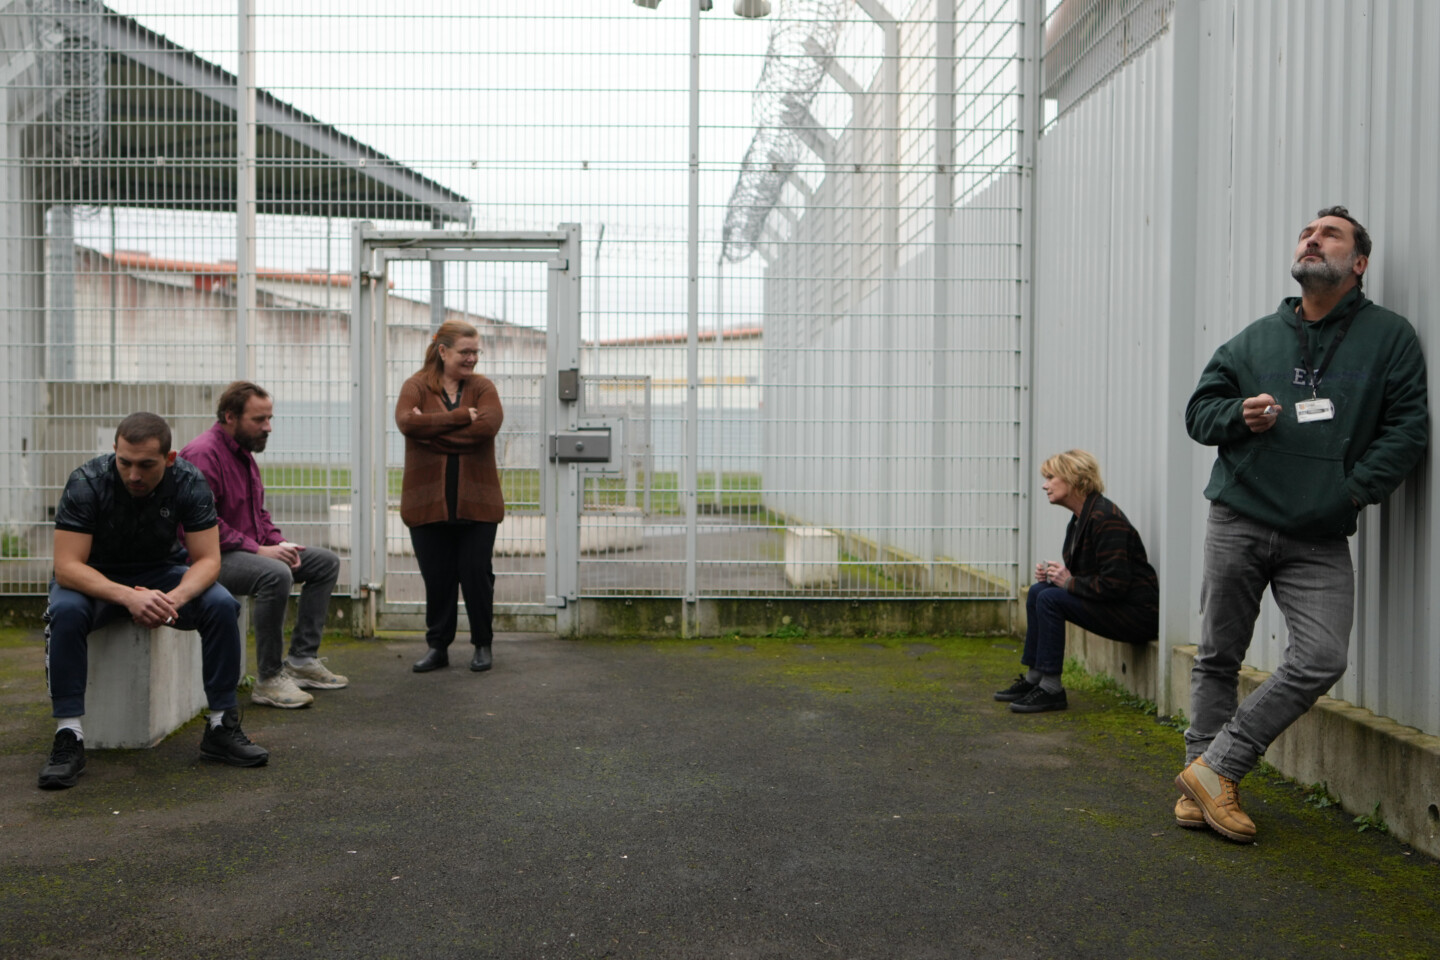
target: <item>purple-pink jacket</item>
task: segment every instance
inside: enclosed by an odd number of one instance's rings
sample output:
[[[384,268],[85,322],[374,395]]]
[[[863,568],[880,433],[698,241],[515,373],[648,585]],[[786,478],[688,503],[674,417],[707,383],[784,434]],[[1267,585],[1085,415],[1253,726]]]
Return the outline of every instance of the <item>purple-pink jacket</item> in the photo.
[[[253,454],[241,448],[218,422],[181,449],[179,456],[195,465],[204,475],[213,493],[219,520],[218,524],[221,552],[240,550],[255,553],[261,545],[279,544],[284,538],[263,505],[264,489],[260,471]]]

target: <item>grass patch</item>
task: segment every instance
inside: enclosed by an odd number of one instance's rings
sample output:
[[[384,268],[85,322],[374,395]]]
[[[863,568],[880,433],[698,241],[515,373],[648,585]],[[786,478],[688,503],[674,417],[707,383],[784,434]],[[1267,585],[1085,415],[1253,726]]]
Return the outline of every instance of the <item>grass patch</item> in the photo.
[[[294,464],[274,464],[260,467],[268,495],[321,495],[333,502],[348,502],[352,494],[353,477],[350,467]],[[781,521],[762,506],[762,479],[758,473],[721,473],[718,492],[716,474],[707,472],[697,478],[699,507],[707,513],[753,513],[758,524],[779,525]],[[539,469],[500,469],[502,492],[507,506],[518,513],[540,511],[542,478]],[[644,500],[645,476],[639,473],[636,490],[629,490],[623,477],[594,477],[587,480],[585,499],[586,507],[615,507]],[[679,516],[685,513],[679,473],[655,472],[650,488],[650,514],[663,516]],[[403,479],[403,469],[396,467],[387,469],[387,499],[399,500]]]

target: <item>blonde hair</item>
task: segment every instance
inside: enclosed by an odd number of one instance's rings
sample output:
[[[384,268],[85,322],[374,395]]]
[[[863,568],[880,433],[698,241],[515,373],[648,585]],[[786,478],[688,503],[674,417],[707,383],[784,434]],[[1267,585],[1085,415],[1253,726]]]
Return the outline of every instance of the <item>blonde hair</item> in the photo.
[[[1052,456],[1041,465],[1040,474],[1047,479],[1057,476],[1076,491],[1085,496],[1095,493],[1103,493],[1104,487],[1098,462],[1094,456],[1085,450],[1072,449]]]

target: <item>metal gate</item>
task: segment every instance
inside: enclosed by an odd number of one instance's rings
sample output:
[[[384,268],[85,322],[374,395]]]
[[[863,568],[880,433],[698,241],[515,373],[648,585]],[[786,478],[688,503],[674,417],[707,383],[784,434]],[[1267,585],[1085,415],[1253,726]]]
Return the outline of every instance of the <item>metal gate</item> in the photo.
[[[376,630],[423,630],[424,591],[408,536],[397,512],[404,443],[394,424],[394,407],[401,384],[420,364],[431,334],[445,318],[465,319],[480,331],[482,356],[478,369],[497,384],[506,418],[495,448],[508,511],[495,542],[496,619],[503,629],[554,631],[577,595],[583,467],[608,464],[612,424],[584,419],[580,381],[580,227],[563,223],[556,231],[511,233],[429,230],[380,230],[363,221],[353,228],[352,321],[352,443],[356,456],[352,489],[351,595],[365,599]],[[499,291],[500,309],[469,308],[470,297]],[[424,284],[429,298],[406,297],[407,286]],[[446,280],[447,265],[461,273],[460,283]]]

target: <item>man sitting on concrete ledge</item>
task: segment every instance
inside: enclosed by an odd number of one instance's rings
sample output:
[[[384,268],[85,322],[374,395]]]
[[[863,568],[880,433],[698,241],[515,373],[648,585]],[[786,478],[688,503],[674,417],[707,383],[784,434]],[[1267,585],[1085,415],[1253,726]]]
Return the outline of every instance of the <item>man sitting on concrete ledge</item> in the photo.
[[[201,633],[203,683],[210,711],[200,746],[202,756],[240,767],[266,764],[269,752],[249,741],[240,726],[236,693],[240,670],[238,602],[216,582],[221,563],[214,499],[201,473],[171,450],[172,432],[163,417],[144,412],[126,416],[115,433],[114,452],[90,460],[70,474],[55,516],[54,572],[45,619],[47,682],[58,727],[50,757],[38,777],[41,789],[73,787],[86,764],[82,726],[88,669],[88,633],[124,613],[144,628],[171,626]],[[176,532],[184,524],[192,560],[189,566]]]
[[[249,381],[235,381],[224,390],[217,403],[217,422],[181,449],[181,457],[201,469],[215,498],[221,554],[219,582],[236,597],[248,595],[254,598],[254,626],[258,680],[251,692],[252,703],[281,708],[306,707],[314,697],[303,688],[329,690],[346,687],[348,679],[332,672],[317,656],[330,600],[341,568],[337,555],[328,549],[288,542],[264,506],[264,484],[254,454],[265,450],[271,430],[273,403],[265,389]],[[303,583],[288,655],[282,659],[284,623],[293,583]]]

